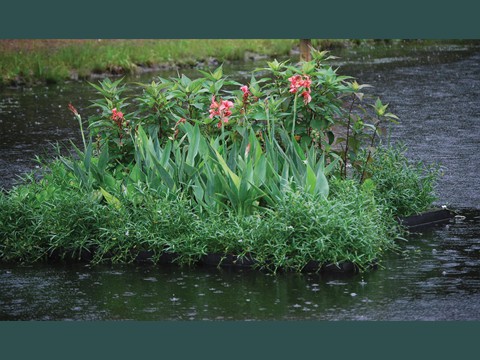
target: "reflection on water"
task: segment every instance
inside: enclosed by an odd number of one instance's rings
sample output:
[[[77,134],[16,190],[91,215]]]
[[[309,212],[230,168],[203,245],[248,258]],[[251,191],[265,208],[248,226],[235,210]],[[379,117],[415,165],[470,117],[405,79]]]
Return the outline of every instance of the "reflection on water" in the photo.
[[[392,254],[383,261],[384,268],[366,274],[350,275],[300,274],[284,273],[269,275],[258,271],[206,268],[181,268],[174,266],[125,265],[121,266],[73,264],[65,265],[20,265],[0,264],[0,320],[79,320],[102,319],[169,320],[252,320],[275,319],[378,320],[480,320],[480,189],[478,152],[480,143],[480,50],[475,47],[454,46],[432,49],[428,52],[410,49],[371,52],[359,50],[355,53],[340,53],[341,58],[335,60],[344,74],[353,75],[362,83],[374,85],[367,93],[380,96],[401,119],[401,124],[392,128],[392,142],[404,141],[409,149],[409,157],[427,162],[440,161],[446,173],[439,183],[439,204],[447,203],[460,210],[466,219],[409,236],[401,254]],[[68,84],[26,89],[4,89],[0,96],[0,186],[10,187],[19,174],[34,168],[33,156],[48,151],[50,142],[71,140],[81,142],[76,122],[66,107],[71,101],[85,118],[93,111],[87,107],[95,94],[87,84],[73,82]],[[250,70],[265,63],[232,64],[225,72],[247,82]],[[135,81],[150,81],[153,74],[146,74]]]

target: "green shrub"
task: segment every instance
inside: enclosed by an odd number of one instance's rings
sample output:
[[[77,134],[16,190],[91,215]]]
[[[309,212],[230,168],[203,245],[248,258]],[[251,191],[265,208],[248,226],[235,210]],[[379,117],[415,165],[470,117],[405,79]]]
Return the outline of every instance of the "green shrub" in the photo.
[[[382,253],[393,248],[394,244],[393,240],[398,232],[388,216],[383,211],[382,207],[377,205],[372,191],[366,187],[349,180],[333,181],[334,193],[328,198],[313,196],[304,192],[289,192],[264,221],[268,231],[261,240],[257,240],[256,246],[261,249],[260,253],[265,260],[269,259],[273,266],[299,269],[306,265],[310,260],[326,263],[353,262],[363,269],[380,259]]]
[[[97,241],[101,241],[101,228],[106,224],[111,223],[108,212],[101,211],[103,207],[92,193],[79,192],[77,189],[60,186],[55,182],[57,174],[50,175],[39,183],[31,183],[14,188],[0,199],[0,256],[5,260],[15,259],[29,262],[46,259],[54,251],[61,256],[65,254],[80,256],[81,249],[88,249]]]
[[[433,203],[437,198],[435,194],[435,188],[440,172],[438,165],[432,165],[428,166],[421,162],[412,162],[405,156],[406,148],[404,145],[379,147],[372,162],[368,165],[367,170],[370,173],[371,179],[375,184],[375,195],[379,203],[386,207],[393,215],[401,217],[417,214],[430,209]]]

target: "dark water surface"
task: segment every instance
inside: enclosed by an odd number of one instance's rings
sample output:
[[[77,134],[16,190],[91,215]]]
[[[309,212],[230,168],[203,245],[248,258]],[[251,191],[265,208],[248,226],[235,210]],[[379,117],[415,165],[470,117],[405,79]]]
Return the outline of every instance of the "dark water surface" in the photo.
[[[429,163],[439,161],[446,172],[440,181],[438,205],[447,204],[466,218],[432,228],[410,236],[399,254],[390,254],[383,263],[385,268],[359,275],[287,274],[271,275],[256,271],[208,268],[157,267],[145,265],[91,266],[84,264],[56,265],[22,265],[0,264],[0,320],[85,320],[124,319],[147,320],[270,320],[293,319],[356,320],[480,320],[480,182],[478,174],[480,167],[480,48],[474,46],[445,45],[426,50],[412,48],[333,53],[342,57],[335,63],[342,66],[340,72],[357,78],[359,82],[374,85],[367,93],[378,95],[402,121],[392,129],[392,142],[405,141],[411,158]],[[19,175],[34,168],[33,156],[48,151],[50,142],[80,139],[76,123],[66,108],[71,101],[85,117],[92,111],[86,107],[95,94],[87,84],[73,83],[27,89],[4,89],[0,94],[0,187],[10,187]],[[248,78],[249,69],[265,64],[233,64],[226,72],[235,71],[235,77]],[[149,81],[153,75],[147,74],[134,81]]]

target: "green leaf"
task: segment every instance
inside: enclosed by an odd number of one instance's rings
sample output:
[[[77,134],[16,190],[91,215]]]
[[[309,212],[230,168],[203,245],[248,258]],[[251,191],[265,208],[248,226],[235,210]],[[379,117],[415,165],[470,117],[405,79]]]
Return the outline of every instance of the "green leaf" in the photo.
[[[104,180],[104,185],[111,189],[114,189],[116,185],[116,181],[114,177],[111,175],[107,173],[106,173],[103,178]]]
[[[329,186],[328,181],[323,170],[324,169],[319,168],[317,172],[316,177],[317,178],[315,186],[315,193],[324,196],[325,198],[328,197],[329,191]]]
[[[389,119],[389,120],[395,124],[399,124],[399,120],[401,119],[397,118],[399,117],[391,113],[386,113],[384,116]]]
[[[108,146],[104,146],[101,151],[97,165],[99,173],[102,174],[106,169],[108,165],[109,161],[109,155]]]
[[[312,72],[315,68],[315,63],[313,62],[305,62],[304,64],[303,62],[302,70],[303,74],[307,74],[307,75]]]
[[[311,121],[310,125],[312,128],[318,131],[322,131],[323,130],[328,126],[328,122],[324,119],[320,118],[315,118]]]
[[[255,164],[253,178],[255,184],[259,186],[263,184],[264,183],[266,179],[267,165],[267,158],[263,155]]]
[[[164,184],[166,184],[169,189],[171,190],[175,190],[175,183],[173,179],[167,171],[159,162],[156,158],[153,158],[154,163],[156,168],[159,173]]]
[[[102,188],[100,188],[102,194],[108,204],[113,206],[117,209],[120,209],[121,207],[121,203],[119,199],[112,195]]]
[[[134,165],[129,174],[129,176],[135,184],[136,183],[140,181],[143,181],[145,177],[138,165]]]
[[[223,158],[217,150],[212,148],[215,153],[216,157],[216,159],[219,163],[226,174],[231,178],[237,189],[238,190],[240,186],[240,179],[228,166]]]
[[[315,191],[317,180],[316,176],[313,170],[308,163],[306,166],[307,168],[306,173],[306,177],[305,182],[306,188],[305,190],[309,193],[313,195],[315,192]]]
[[[331,131],[327,131],[326,133],[328,140],[328,142],[331,146],[335,140],[335,134]]]
[[[87,172],[89,171],[92,157],[92,150],[93,152],[92,146],[92,142],[89,142],[89,143],[86,149],[84,159],[84,165]]]
[[[264,112],[258,112],[252,115],[249,116],[255,120],[267,120],[268,118],[266,113]]]
[[[198,180],[197,179],[196,183],[191,185],[192,190],[193,188],[193,193],[198,204],[199,203],[200,205],[204,204],[204,198],[205,192],[202,186],[203,185],[200,185]]]
[[[187,164],[194,166],[194,159],[195,157],[198,153],[200,144],[201,136],[200,129],[198,125],[193,126],[193,131],[187,132],[187,136],[189,137],[189,145],[188,152],[186,160]]]
[[[223,74],[223,65],[220,65],[213,73],[212,75],[215,80],[220,80],[222,78]]]

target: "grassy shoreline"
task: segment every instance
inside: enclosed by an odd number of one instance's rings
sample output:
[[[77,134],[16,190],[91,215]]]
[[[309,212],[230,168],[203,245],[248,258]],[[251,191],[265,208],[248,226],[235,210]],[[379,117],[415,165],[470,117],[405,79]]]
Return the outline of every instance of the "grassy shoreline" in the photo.
[[[56,83],[72,79],[87,79],[93,74],[105,73],[110,74],[129,74],[153,68],[191,67],[201,64],[208,64],[214,60],[222,62],[229,61],[254,59],[260,57],[271,57],[298,53],[299,39],[136,39],[40,39],[36,40],[22,39],[0,39],[0,86],[10,86],[29,85],[35,83]],[[328,49],[384,43],[396,43],[400,40],[348,40],[312,39],[312,44],[315,48]]]
[[[287,55],[295,45],[295,40],[160,40],[60,40],[48,39],[46,40],[0,40],[0,84],[7,85],[19,85],[40,82],[54,83],[70,79],[86,79],[92,74],[104,73],[119,74],[129,74],[156,67],[191,67],[203,62],[208,62],[212,59],[231,60],[241,60],[250,53],[268,56]]]

